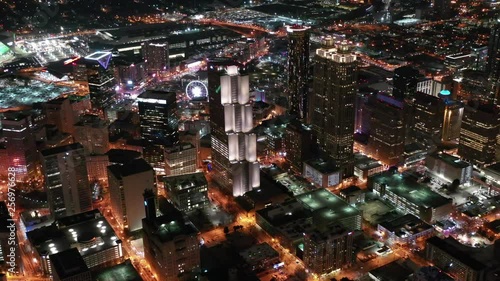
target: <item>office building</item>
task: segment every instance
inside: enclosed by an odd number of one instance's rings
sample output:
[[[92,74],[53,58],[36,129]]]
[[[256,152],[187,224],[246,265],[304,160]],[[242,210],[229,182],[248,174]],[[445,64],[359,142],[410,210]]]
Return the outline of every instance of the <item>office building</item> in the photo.
[[[311,108],[311,120],[312,128],[318,138],[317,140],[322,151],[331,157],[342,169],[342,177],[353,175],[353,142],[355,115],[354,111],[357,92],[357,59],[350,46],[346,41],[341,42],[334,45],[333,38],[329,37],[323,40],[323,47],[316,50],[313,83],[313,96]]]
[[[359,178],[357,179],[365,180],[370,176],[374,175],[375,174],[383,172],[385,170],[384,165],[381,164],[381,162],[372,158],[367,156],[360,153],[356,153],[355,156],[355,160],[354,175]]]
[[[74,134],[74,129],[75,119],[72,107],[69,98],[59,98],[54,100],[49,101],[43,104],[43,110],[46,116],[46,124],[55,125],[61,133]]]
[[[312,223],[320,230],[324,230],[325,227],[334,224],[339,224],[349,231],[357,230],[361,229],[361,215],[359,210],[349,204],[341,198],[326,189],[322,188],[301,194],[295,197],[300,202],[301,202],[304,208],[309,211],[312,217]]]
[[[474,164],[479,165],[492,164],[495,160],[495,154],[496,138],[499,133],[500,123],[500,116],[498,108],[490,104],[479,104],[471,102],[465,107],[460,133],[460,137],[458,149],[458,154],[464,159]]]
[[[179,141],[176,95],[174,92],[169,92],[149,90],[141,94],[137,97],[140,119],[141,137],[143,144],[143,157],[155,170],[158,175],[165,175],[165,168],[164,153],[165,147],[177,145]]]
[[[87,56],[79,61],[78,63],[85,65],[86,74],[89,88],[91,101],[93,109],[103,113],[103,110],[109,107],[113,102],[115,94],[114,90],[115,82],[114,71],[112,65],[112,53],[107,51],[98,51]]]
[[[146,218],[142,219],[143,229],[144,257],[157,276],[161,276],[165,280],[178,280],[182,275],[186,276],[200,268],[200,243],[197,236],[198,231],[191,223],[184,221],[182,213],[175,209],[166,215],[156,217],[155,206],[154,201],[151,197],[151,191],[145,193],[144,199],[144,203],[146,211]]]
[[[284,135],[282,139],[284,148],[286,155],[285,159],[292,169],[299,172],[303,172],[303,162],[312,158],[317,155],[316,146],[317,146],[315,137],[314,136],[311,127],[304,124],[297,120],[293,120],[292,122],[287,125]]]
[[[411,99],[416,92],[418,83],[420,79],[420,75],[419,71],[411,66],[404,66],[398,68],[394,70],[393,83],[393,95],[397,100]]]
[[[430,173],[438,177],[443,180],[451,183],[457,178],[461,184],[469,182],[472,177],[472,173],[473,169],[471,164],[467,162],[460,160],[460,158],[454,156],[446,153],[436,152],[427,156],[425,162],[427,168]]]
[[[163,43],[144,42],[142,45],[142,52],[144,60],[145,61],[147,70],[150,75],[161,75],[165,72],[169,70],[169,47],[167,42]]]
[[[403,102],[389,96],[381,94],[375,96],[371,96],[365,108],[369,113],[369,125],[370,129],[367,150],[370,155],[388,165],[396,165],[402,162],[406,138],[407,112],[408,109]]]
[[[477,259],[471,254],[470,247],[465,246],[453,238],[451,237],[444,239],[437,237],[433,237],[426,240],[425,255],[426,259],[431,262],[437,267],[454,278],[454,280],[461,281],[479,281],[486,280],[485,272],[488,267],[485,263]]]
[[[131,161],[122,165],[118,164],[108,166],[108,180],[111,206],[114,216],[119,224],[126,230],[131,231],[141,230],[142,224],[142,220],[145,216],[144,209],[136,207],[142,205],[143,201],[142,195],[145,189],[151,189],[156,190],[155,179],[155,174],[153,169],[144,159],[140,158]]]
[[[310,41],[309,27],[297,25],[293,25],[291,26],[287,26],[288,38],[288,93],[289,113],[302,120],[306,120],[308,111],[309,73],[309,39]]]
[[[108,128],[109,124],[107,121],[102,119],[95,115],[84,115],[74,126],[74,140],[79,143],[83,146],[87,155],[101,155],[106,153],[109,149],[109,132]]]
[[[443,122],[441,132],[441,141],[446,142],[452,141],[456,141],[459,139],[462,122],[463,115],[464,111],[464,104],[461,102],[453,100],[444,100],[444,111]]]
[[[52,265],[52,276],[54,281],[91,281],[93,280],[89,269],[84,260],[80,254],[77,248],[72,248],[49,256],[51,267]]]
[[[339,225],[333,225],[324,231],[315,230],[309,233],[304,233],[304,256],[303,260],[307,268],[313,272],[320,275],[339,269],[352,264],[354,262],[355,258],[353,242],[353,232],[345,230],[346,229]]]
[[[486,72],[489,73],[489,83],[490,89],[489,98],[491,103],[500,104],[500,41],[500,24],[497,23],[491,30],[491,33],[489,37],[488,54],[488,62]]]
[[[472,70],[484,72],[486,69],[487,65],[488,53],[488,46],[484,45],[472,45],[471,48],[471,53],[474,57],[474,60],[471,66]]]
[[[309,160],[308,160],[303,163],[303,177],[307,179],[316,185],[320,187],[326,188],[334,186],[340,183],[340,179],[341,175],[339,170],[333,161],[319,158],[314,158]]]
[[[197,151],[195,146],[189,143],[180,143],[180,144],[170,147],[165,148],[165,176],[174,176],[193,173],[196,172],[197,166]]]
[[[16,177],[16,181],[22,181],[30,179],[34,177],[36,172],[36,165],[39,159],[35,139],[34,133],[32,130],[32,124],[30,116],[17,112],[8,112],[3,114],[3,118],[1,121],[3,136],[5,140],[5,151],[6,157],[1,160],[0,161],[5,161],[7,168],[15,168]]]
[[[386,199],[394,205],[399,210],[404,213],[412,214],[429,223],[433,223],[449,216],[453,207],[451,198],[446,198],[434,192],[426,186],[418,183],[416,179],[408,175],[395,173],[390,171],[372,176],[368,180],[368,186],[373,189],[374,193],[382,198]]]
[[[87,171],[84,147],[78,143],[47,149],[41,151],[42,171],[44,175],[48,203],[51,213],[54,218],[60,218],[88,211],[92,209],[91,192]]]
[[[431,237],[434,233],[434,228],[430,225],[421,220],[415,216],[411,214],[406,214],[395,219],[388,221],[384,221],[377,225],[377,230],[379,233],[383,233],[383,239],[390,245],[400,245],[405,244],[410,245],[415,243],[418,238],[427,238]]]
[[[21,259],[21,254],[18,242],[16,221],[14,221],[9,210],[7,201],[0,201],[0,272],[9,272],[9,271],[14,273],[19,272],[20,266],[22,264]],[[15,243],[14,251],[10,251],[14,244],[11,243]],[[15,235],[11,236],[12,232]]]
[[[260,186],[260,179],[259,164],[257,160],[257,141],[256,134],[252,131],[253,127],[252,106],[250,102],[249,87],[249,78],[245,67],[229,59],[217,58],[208,61],[208,82],[210,117],[212,156],[213,179],[222,187],[234,196],[239,196],[252,189]]]
[[[126,89],[132,89],[137,86],[138,86],[147,79],[147,69],[146,64],[141,57],[133,56],[120,56],[114,58],[115,75],[116,81]]]
[[[248,265],[250,266],[251,270],[257,274],[262,275],[275,271],[276,267],[280,265],[280,254],[271,246],[267,243],[261,243],[253,246],[240,252],[239,254]]]
[[[441,130],[443,119],[443,105],[441,100],[439,97],[417,92],[414,96],[413,105],[413,120],[412,127],[414,131],[428,135],[433,136],[439,135],[439,133]]]
[[[165,189],[168,191],[168,195],[170,200],[176,208],[183,212],[187,212],[205,207],[209,204],[208,195],[208,184],[206,179],[204,173],[200,172],[199,173],[185,174],[183,175],[163,177]]]
[[[124,255],[124,251],[122,247],[122,242],[117,237],[111,226],[97,209],[86,212],[62,218],[56,220],[52,225],[36,229],[27,233],[28,240],[37,261],[44,275],[54,276],[55,265],[52,264],[51,256],[59,253],[63,253],[69,249],[76,248],[83,259],[87,267],[91,270],[104,264],[114,263],[123,259]]]

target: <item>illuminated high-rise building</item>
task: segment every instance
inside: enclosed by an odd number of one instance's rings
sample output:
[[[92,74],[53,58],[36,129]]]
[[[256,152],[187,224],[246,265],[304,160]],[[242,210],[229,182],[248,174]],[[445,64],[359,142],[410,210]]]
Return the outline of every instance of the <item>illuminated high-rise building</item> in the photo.
[[[308,111],[308,95],[309,63],[309,39],[310,41],[309,27],[297,25],[293,25],[291,26],[287,26],[288,38],[288,91],[289,113],[295,115],[300,119],[306,119]]]
[[[38,153],[36,145],[34,133],[32,130],[32,124],[30,116],[17,112],[6,112],[1,122],[2,126],[3,136],[5,139],[5,145],[7,157],[8,167],[15,168],[16,180],[20,181],[31,178],[35,175],[36,165],[38,158]]]
[[[42,170],[44,174],[48,205],[52,215],[56,219],[88,211],[92,209],[91,192],[87,171],[84,147],[79,142],[67,145],[48,149],[41,151],[42,161]]]
[[[164,159],[165,147],[173,146],[179,143],[176,94],[173,92],[157,91],[149,90],[139,95],[137,100],[139,109],[141,133],[141,138],[143,142],[143,157],[155,170],[158,175],[165,175],[165,164]]]
[[[489,74],[490,90],[490,99],[493,103],[500,104],[500,24],[496,24],[491,30],[491,33],[489,39],[488,52],[488,56],[487,73]]]
[[[357,80],[358,68],[357,59],[350,46],[346,41],[338,43],[334,45],[333,39],[329,37],[323,41],[323,47],[316,50],[313,83],[313,97],[311,109],[311,119],[312,127],[317,137],[321,150],[327,154],[336,161],[337,165],[343,169],[342,176],[348,176],[353,174],[354,160],[353,154],[355,111],[355,103],[357,92]]]
[[[114,90],[115,82],[114,71],[112,65],[112,53],[105,51],[99,51],[86,56],[82,61],[86,67],[87,79],[89,87],[90,95],[93,109],[101,110],[107,108],[112,104],[115,94]]]
[[[252,132],[253,126],[252,104],[250,103],[249,86],[249,77],[244,66],[232,60],[223,58],[209,59],[208,68],[208,77],[209,99],[211,134],[213,179],[223,188],[235,196],[239,196],[252,189],[260,186],[260,177],[259,164],[257,160],[256,134]]]
[[[477,104],[470,102],[465,108],[460,133],[460,137],[458,149],[458,154],[463,158],[477,165],[483,165],[493,163],[495,160],[495,151],[496,139],[500,129],[500,116],[498,108],[491,104]]]
[[[142,52],[144,60],[146,63],[147,70],[149,74],[154,74],[158,75],[168,70],[169,68],[169,48],[168,43],[160,43],[144,42],[142,46]]]

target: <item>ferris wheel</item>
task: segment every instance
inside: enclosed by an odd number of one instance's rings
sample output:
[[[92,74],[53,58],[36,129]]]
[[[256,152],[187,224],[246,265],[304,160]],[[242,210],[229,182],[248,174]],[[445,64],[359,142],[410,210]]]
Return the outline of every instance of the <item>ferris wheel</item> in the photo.
[[[187,95],[190,99],[206,99],[208,96],[208,90],[206,86],[202,81],[196,80],[195,81],[191,81],[186,87],[186,91],[185,91]]]

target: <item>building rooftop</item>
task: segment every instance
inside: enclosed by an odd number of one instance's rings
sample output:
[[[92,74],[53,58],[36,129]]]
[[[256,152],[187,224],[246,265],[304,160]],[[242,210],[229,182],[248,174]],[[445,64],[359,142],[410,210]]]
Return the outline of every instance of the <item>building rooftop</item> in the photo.
[[[142,158],[137,158],[139,159],[134,159],[124,164],[117,164],[109,166],[108,167],[109,171],[118,179],[122,179],[123,177],[127,177],[132,175],[149,171],[153,171],[153,168]]]
[[[371,181],[386,185],[386,189],[394,193],[398,196],[404,198],[408,201],[418,206],[422,206],[426,208],[436,208],[452,202],[452,199],[441,196],[425,186],[419,183],[414,179],[409,176],[397,173],[393,174],[386,172],[371,177]]]
[[[323,241],[343,235],[348,234],[346,235],[351,235],[354,233],[350,232],[347,233],[347,231],[343,226],[339,225],[329,225],[327,228],[320,230],[316,228],[306,234],[310,240],[311,240],[317,243],[321,243]]]
[[[370,275],[375,277],[381,281],[397,281],[406,280],[413,272],[407,268],[401,265],[396,261],[395,261],[375,269],[369,272]]]
[[[434,153],[428,156],[430,157],[441,160],[449,165],[451,165],[456,168],[466,168],[470,166],[471,166],[471,164],[462,160],[459,158],[449,154],[445,153]]]
[[[346,188],[341,190],[340,192],[345,195],[347,196],[351,194],[355,194],[361,192],[363,192],[363,190],[359,187],[355,185],[352,185]]]
[[[358,153],[356,154],[355,155],[355,167],[356,167],[362,170],[368,170],[376,168],[382,166],[382,165],[379,161],[365,155]]]
[[[171,153],[180,152],[186,150],[195,148],[195,146],[193,144],[189,143],[180,143],[180,144],[170,147],[166,147],[165,150],[166,153]]]
[[[262,243],[253,246],[239,253],[248,264],[252,265],[257,264],[263,260],[268,259],[275,258],[279,258],[279,253],[275,250],[267,243]]]
[[[37,251],[42,256],[55,254],[76,247],[82,256],[90,255],[107,249],[115,246],[120,242],[109,224],[98,210],[90,211],[67,217],[56,220],[54,224],[31,231],[26,234],[28,238]]]
[[[99,281],[106,281],[110,280],[115,281],[141,281],[143,280],[135,269],[129,261],[111,267],[107,267],[94,275],[94,280]]]
[[[464,246],[454,239],[450,237],[443,239],[435,236],[428,239],[426,244],[430,244],[438,248],[448,254],[462,263],[468,266],[474,270],[483,270],[488,266],[471,256],[469,252],[465,251]]]
[[[190,222],[186,222],[181,218],[174,215],[163,215],[152,219],[143,219],[143,224],[148,224],[149,228],[154,232],[150,233],[155,236],[162,242],[167,242],[172,240],[176,237],[182,235],[190,236],[191,235],[197,235],[198,231]]]
[[[339,170],[336,166],[335,162],[332,160],[325,160],[321,158],[316,158],[314,159],[308,160],[304,162],[306,164],[323,174],[330,174],[338,171]]]
[[[108,157],[110,163],[115,164],[115,163],[124,164],[130,162],[135,159],[137,159],[141,157],[141,153],[137,151],[132,150],[118,149],[110,149],[106,154]]]
[[[46,149],[41,151],[41,153],[43,156],[47,156],[54,155],[58,154],[75,150],[79,149],[83,149],[83,146],[79,143],[74,143],[67,145],[59,146],[52,148]]]
[[[179,191],[188,189],[194,187],[198,187],[202,185],[207,185],[207,181],[203,172],[197,172],[199,173],[194,173],[175,176],[163,177],[163,180],[166,186],[170,189],[174,189]]]
[[[80,121],[75,124],[75,126],[89,126],[93,128],[103,128],[108,126],[109,124],[107,121],[100,118],[96,115],[86,114],[80,117]]]
[[[350,205],[342,199],[334,194],[327,190],[322,188],[312,191],[296,196],[296,199],[300,201],[306,208],[313,212],[315,216],[318,215],[330,221],[342,219],[353,216],[359,215],[359,211],[355,208]]]
[[[410,214],[408,214],[395,219],[390,221],[382,222],[380,225],[397,236],[402,238],[406,238],[408,236],[412,236],[432,228],[432,226],[426,223],[415,216]]]
[[[174,92],[155,90],[148,90],[138,96],[137,99],[138,102],[153,103],[162,103],[160,104],[174,103],[176,100],[176,93]]]
[[[57,276],[61,279],[69,278],[82,273],[89,272],[89,269],[86,264],[82,257],[76,248],[72,248],[49,256],[52,266],[53,270],[57,273]]]

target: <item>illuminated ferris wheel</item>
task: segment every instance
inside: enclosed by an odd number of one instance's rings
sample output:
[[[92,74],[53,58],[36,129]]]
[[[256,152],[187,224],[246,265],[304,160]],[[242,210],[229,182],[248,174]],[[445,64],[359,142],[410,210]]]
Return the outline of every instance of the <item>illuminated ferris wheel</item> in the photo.
[[[189,98],[193,100],[194,98],[195,100],[206,99],[208,96],[208,90],[205,84],[198,80],[194,80],[196,81],[191,81],[186,87],[186,93]]]

